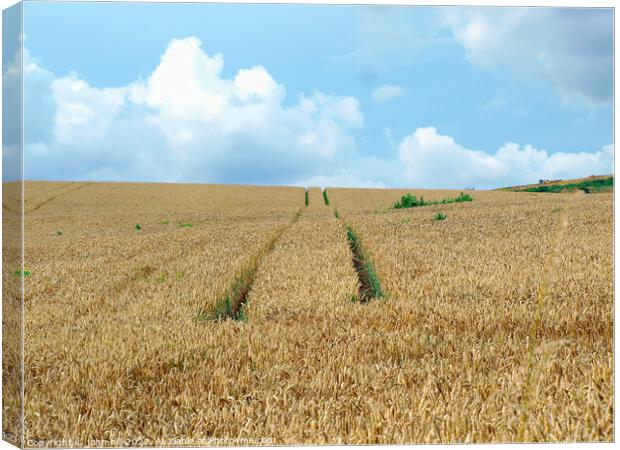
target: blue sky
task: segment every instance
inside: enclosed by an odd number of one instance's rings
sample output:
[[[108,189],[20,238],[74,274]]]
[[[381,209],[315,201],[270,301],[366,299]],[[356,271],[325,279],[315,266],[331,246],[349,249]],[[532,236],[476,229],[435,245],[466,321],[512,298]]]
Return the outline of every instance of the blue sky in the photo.
[[[77,3],[30,2],[24,6],[25,53],[24,58],[26,178],[277,184],[483,188],[536,181],[540,178],[560,178],[612,172],[613,153],[613,18],[611,9],[388,7],[291,5]]]

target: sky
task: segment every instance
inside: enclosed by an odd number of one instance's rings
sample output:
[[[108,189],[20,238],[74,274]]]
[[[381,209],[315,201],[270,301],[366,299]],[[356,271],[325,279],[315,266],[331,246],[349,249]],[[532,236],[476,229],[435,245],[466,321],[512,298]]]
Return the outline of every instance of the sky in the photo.
[[[24,91],[25,179],[51,180],[193,182],[274,185],[484,189],[554,179],[613,173],[613,9],[434,7],[214,4],[76,3],[30,2],[24,4]],[[4,70],[4,84],[9,86],[16,71]]]

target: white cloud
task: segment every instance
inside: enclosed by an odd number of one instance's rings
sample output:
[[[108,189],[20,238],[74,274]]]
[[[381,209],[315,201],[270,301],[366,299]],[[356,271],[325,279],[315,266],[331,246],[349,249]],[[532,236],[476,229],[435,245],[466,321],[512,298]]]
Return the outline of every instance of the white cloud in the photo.
[[[159,65],[146,82],[135,82],[130,87],[130,98],[134,103],[146,105],[156,110],[166,119],[211,122],[226,115],[237,107],[244,106],[260,106],[263,111],[277,107],[285,95],[284,87],[276,83],[264,67],[260,66],[239,70],[234,79],[224,79],[221,74],[225,63],[223,57],[220,53],[211,57],[202,51],[200,40],[194,37],[172,40],[162,57]],[[249,120],[257,118],[255,114],[250,117],[243,117]]]
[[[230,159],[236,161],[243,152],[246,170],[261,166],[255,160],[273,158],[303,171],[309,163],[318,164],[320,160],[329,161],[339,152],[350,150],[355,145],[347,131],[362,126],[363,120],[358,101],[351,97],[340,97],[316,92],[308,97],[303,96],[299,104],[289,108],[284,107],[285,88],[274,80],[264,67],[260,66],[239,70],[234,79],[222,78],[223,58],[220,54],[211,58],[202,51],[200,42],[196,37],[182,40],[174,40],[163,55],[160,64],[146,82],[138,82],[131,85],[133,103],[154,109],[150,119],[168,138],[169,144],[176,152],[184,151],[194,154],[199,151],[212,162]]]
[[[591,105],[610,104],[613,92],[613,12],[608,9],[534,8],[472,8],[447,10],[447,21],[453,29],[455,39],[464,47],[467,57],[474,65],[489,69],[503,66],[516,74],[531,74],[545,78],[555,86],[566,101],[585,103]]]
[[[52,97],[54,112],[31,126],[35,129],[52,127],[53,131],[43,141],[31,139],[28,145],[40,157],[31,159],[26,167],[27,175],[33,178],[63,177],[73,179],[82,178],[181,181],[271,183],[285,183],[318,173],[339,164],[355,152],[355,141],[350,133],[363,125],[364,120],[357,98],[315,92],[301,97],[298,103],[289,107],[283,105],[287,91],[261,66],[242,69],[229,79],[222,75],[224,60],[223,55],[208,56],[197,38],[173,39],[162,56],[159,65],[146,80],[138,80],[121,88],[99,88],[91,86],[74,73],[58,79],[44,69],[46,84],[27,74],[25,88],[33,106],[44,95]]]
[[[385,84],[380,86],[373,90],[372,95],[373,99],[380,102],[385,102],[400,96],[404,94],[404,90],[401,86]]]
[[[71,74],[66,77],[54,80],[52,84],[52,90],[55,101],[58,106],[55,116],[55,137],[59,143],[83,142],[101,139],[105,134],[109,126],[125,103],[125,88],[110,88],[100,89],[89,86],[86,82],[78,78],[76,74]]]
[[[613,145],[608,145],[595,152],[557,153],[550,154],[545,150],[533,148],[530,144],[522,147],[515,143],[506,143],[493,154],[465,148],[454,141],[451,137],[439,134],[434,127],[417,128],[398,145],[398,157],[403,169],[403,177],[408,183],[419,187],[454,188],[474,187],[479,188],[490,188],[531,183],[541,179],[575,178],[595,174],[607,174],[613,172]]]
[[[286,89],[262,65],[241,69],[232,77],[223,77],[223,55],[207,56],[196,37],[172,41],[161,57],[160,63],[150,76],[118,88],[94,87],[74,73],[58,78],[25,53],[25,92],[26,146],[25,177],[32,179],[216,182],[371,187],[392,186],[480,188],[526,183],[542,178],[564,178],[610,172],[613,159],[613,145],[594,152],[548,154],[545,150],[508,143],[492,154],[465,148],[432,128],[419,128],[399,142],[387,127],[385,131],[391,153],[381,157],[369,157],[356,148],[355,132],[365,124],[359,101],[353,97],[332,95],[316,91],[300,97],[292,106],[285,106]],[[3,75],[6,87],[16,76],[9,71]]]

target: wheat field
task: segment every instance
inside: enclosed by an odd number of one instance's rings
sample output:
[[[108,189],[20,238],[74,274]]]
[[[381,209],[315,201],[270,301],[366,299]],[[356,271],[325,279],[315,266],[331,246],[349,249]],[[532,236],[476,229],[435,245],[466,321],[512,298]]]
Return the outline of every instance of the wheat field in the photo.
[[[458,191],[363,189],[327,189],[328,207],[320,189],[208,185],[28,182],[25,187],[25,416],[26,446],[211,445],[613,441],[613,197],[609,194],[586,195],[472,191],[473,202],[394,210],[389,207],[407,191],[431,201],[458,195]],[[366,282],[354,260],[353,231],[381,286],[381,298],[362,299]],[[3,367],[4,380],[15,371],[17,360],[11,358]],[[5,261],[4,283],[15,279]],[[16,426],[6,413],[3,431]],[[433,220],[438,211],[446,220]]]

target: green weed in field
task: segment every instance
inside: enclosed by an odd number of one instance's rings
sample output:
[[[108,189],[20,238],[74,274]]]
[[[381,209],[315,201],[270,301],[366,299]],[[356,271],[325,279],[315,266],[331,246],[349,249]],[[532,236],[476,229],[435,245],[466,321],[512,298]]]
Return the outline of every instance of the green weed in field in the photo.
[[[416,197],[409,193],[403,195],[400,200],[396,202],[393,206],[394,209],[410,208],[413,207],[422,206],[426,205],[422,197],[418,200]]]
[[[461,202],[468,202],[473,201],[473,197],[471,195],[467,194],[461,192],[459,196],[453,199],[450,199],[454,202],[460,203]],[[449,199],[444,199],[443,201],[445,202],[447,200],[451,200]]]
[[[24,270],[19,269],[15,271],[15,276],[26,278],[30,276],[30,271],[26,268],[24,268]]]
[[[434,205],[467,202],[473,201],[473,197],[471,195],[467,194],[461,192],[459,196],[454,198],[445,198],[440,201],[425,201],[421,196],[419,200],[418,198],[409,193],[402,196],[400,200],[395,203],[392,207],[394,209],[399,209],[416,207]]]

